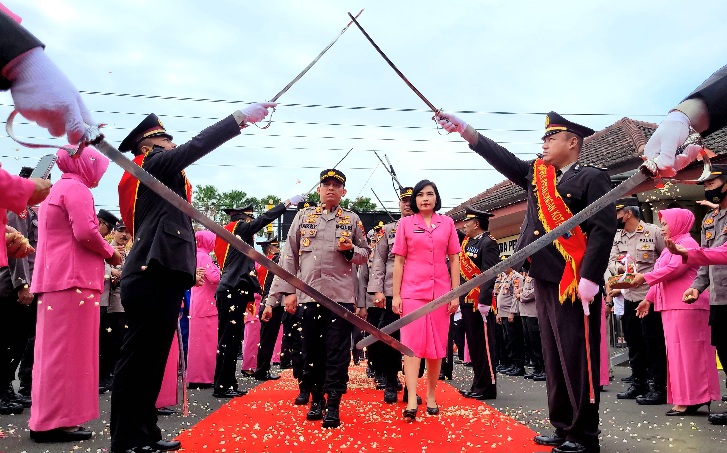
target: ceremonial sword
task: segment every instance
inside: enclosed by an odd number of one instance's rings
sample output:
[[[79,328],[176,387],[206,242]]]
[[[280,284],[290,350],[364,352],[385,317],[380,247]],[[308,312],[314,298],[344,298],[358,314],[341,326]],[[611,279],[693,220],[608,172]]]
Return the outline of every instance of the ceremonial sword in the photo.
[[[511,256],[454,289],[418,309],[383,328],[382,332],[389,334],[433,311],[477,287],[494,278],[509,267],[514,267],[523,262],[539,250],[552,243],[561,236],[569,234],[572,229],[620,198],[629,193],[642,183],[658,174],[658,169],[653,161],[645,161],[636,173],[558,226],[531,243],[512,254]],[[683,145],[678,148],[677,153],[681,153],[689,144],[701,144],[701,137],[695,132],[689,136]],[[366,337],[355,345],[360,349],[368,346],[376,341],[374,337]],[[698,181],[706,179],[710,175],[709,161],[705,158],[703,171]]]

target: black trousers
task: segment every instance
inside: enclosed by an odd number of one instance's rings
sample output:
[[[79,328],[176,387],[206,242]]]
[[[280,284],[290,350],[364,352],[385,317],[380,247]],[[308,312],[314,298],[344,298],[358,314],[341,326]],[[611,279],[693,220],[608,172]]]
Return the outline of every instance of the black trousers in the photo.
[[[323,306],[316,303],[312,302],[305,304],[302,316],[303,369],[301,389],[310,391],[314,395],[333,392],[346,393],[348,378],[348,369],[350,361],[350,341],[353,325],[334,314]],[[339,303],[342,307],[353,313],[354,308],[352,303]]]
[[[629,362],[633,375],[639,383],[645,384],[649,376],[647,356],[642,329],[641,320],[636,315],[635,311],[640,301],[636,301],[624,300],[624,313],[621,318],[621,321],[628,350]]]
[[[221,288],[215,294],[218,313],[218,341],[214,379],[214,391],[238,390],[238,384],[236,376],[237,358],[240,352],[244,331],[244,316],[247,304],[254,301],[254,292],[247,289],[237,289]]]
[[[357,348],[356,345],[363,337],[363,331],[360,329],[354,326],[352,333],[351,340],[351,352],[354,362],[358,363],[363,356],[363,350]]]
[[[496,394],[496,382],[493,382],[488,361],[486,340],[485,333],[485,323],[483,318],[479,311],[471,304],[461,304],[462,321],[464,324],[465,333],[473,370],[473,379],[470,391],[487,395],[491,395]],[[487,341],[489,342],[490,352],[495,345],[494,332],[490,334],[489,324]]]
[[[281,325],[284,312],[284,308],[281,304],[272,308],[272,317],[266,322],[261,322],[260,342],[257,357],[256,372],[262,374],[268,372],[270,369],[273,352]],[[260,314],[262,315],[263,310],[260,310]]]
[[[383,343],[378,341],[367,347],[367,360],[368,366],[377,374],[382,374],[381,352]],[[373,326],[379,326],[383,313],[385,309],[378,307],[372,307],[367,309],[367,321]]]
[[[180,309],[191,276],[151,263],[144,272],[122,276],[121,283],[121,299],[125,310],[127,330],[117,363],[112,388],[110,425],[112,450],[119,451],[152,444],[161,439],[161,431],[157,424],[156,402],[161,386],[165,367],[176,328]]]
[[[11,296],[0,298],[0,318],[4,321],[0,330],[0,393],[6,390],[15,379],[15,375],[26,348],[29,338],[35,334],[35,325],[37,305],[37,297],[27,306],[19,303],[15,291]]]
[[[496,322],[495,326],[496,346],[497,364],[509,367],[512,365],[511,359],[508,353],[507,345],[509,340],[506,327],[507,320],[506,319],[499,323]]]
[[[719,357],[720,361],[723,365],[723,370],[727,363],[727,305],[710,305],[710,313],[709,324],[711,327],[711,344],[716,347],[717,353]]]
[[[560,303],[558,299],[558,283],[534,279],[534,285],[542,342],[548,400],[549,416],[557,435],[592,448],[598,445],[598,434],[600,393],[597,388],[600,374],[600,349],[601,295],[597,295],[595,299],[590,305],[590,315],[588,319],[589,335],[586,339],[584,312],[580,301]],[[594,404],[589,401],[590,389],[588,375],[588,364],[586,350],[586,340],[590,346],[591,379],[594,386]]]
[[[303,370],[302,341],[302,317],[303,307],[299,305],[296,313],[289,313],[285,312],[282,318],[283,330],[283,337],[281,347],[281,362],[290,361],[293,371],[293,375],[299,382],[302,378]]]
[[[513,321],[511,322],[506,318],[502,318],[502,324],[506,330],[508,340],[506,347],[510,363],[514,366],[523,368],[525,359],[525,349],[524,336],[522,322],[519,315],[514,315]]]
[[[667,366],[666,347],[661,313],[654,310],[654,303],[649,306],[649,314],[643,318],[640,318],[645,348],[649,374],[653,380],[655,389],[662,391],[666,391],[666,382]]]
[[[462,362],[464,360],[465,342],[465,336],[464,327],[461,319],[455,321],[452,317],[453,340],[458,349],[457,356]]]
[[[402,367],[402,357],[400,352],[379,340],[379,342],[374,343],[380,345],[380,353],[381,371],[388,382],[393,384],[398,382],[398,374]],[[400,315],[395,314],[392,309],[393,297],[386,297],[386,306],[382,313],[378,326],[379,329],[389,325],[400,318]],[[400,340],[400,331],[397,330],[390,335],[397,340]]]
[[[521,319],[526,336],[529,353],[535,373],[541,372],[544,370],[541,335],[537,317],[522,316]]]

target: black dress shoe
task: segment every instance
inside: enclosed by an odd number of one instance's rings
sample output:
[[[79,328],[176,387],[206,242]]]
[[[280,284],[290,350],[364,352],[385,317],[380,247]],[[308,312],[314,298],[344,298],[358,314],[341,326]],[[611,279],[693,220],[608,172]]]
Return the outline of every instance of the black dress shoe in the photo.
[[[331,406],[326,409],[325,417],[323,417],[322,428],[338,428],[340,425],[339,407],[335,407]]]
[[[280,376],[276,374],[271,373],[270,371],[266,371],[265,373],[255,373],[255,379],[259,381],[263,381],[274,380],[280,379]]]
[[[68,431],[61,428],[54,429],[45,431],[36,431],[30,430],[30,438],[38,443],[65,442],[74,442],[91,439],[93,432],[80,428],[74,431]]]
[[[727,402],[727,395],[723,395],[721,399],[723,402]]]
[[[633,374],[631,375],[620,379],[620,381],[627,383],[631,383],[634,381],[634,377]]]
[[[163,407],[161,408],[157,408],[157,415],[166,416],[172,415],[176,413],[176,410],[173,409],[168,407]]]
[[[539,445],[552,446],[556,447],[564,443],[566,439],[554,433],[550,436],[544,435],[538,435],[534,437],[534,442]]]
[[[427,406],[426,411],[428,415],[430,415],[434,416],[438,415],[440,411],[438,406],[432,407]]]
[[[667,401],[665,392],[661,391],[652,390],[645,395],[640,396],[636,398],[637,404],[644,405],[657,405],[666,404]]]
[[[644,386],[636,383],[632,383],[626,391],[618,393],[617,396],[618,399],[635,399],[640,396],[648,393],[648,389]]]
[[[462,397],[463,396],[466,398],[474,399],[478,399],[484,396],[482,393],[478,392],[473,392],[472,391],[468,392],[462,393]]]
[[[525,369],[522,367],[513,366],[511,369],[504,373],[505,375],[515,377],[520,376],[524,376],[525,374]]]
[[[588,447],[584,445],[577,442],[571,441],[567,441],[558,446],[553,448],[552,453],[600,453],[600,446]]]
[[[0,400],[0,415],[20,414],[24,411],[24,407],[20,404],[9,400]]]
[[[208,383],[188,383],[187,386],[188,389],[206,389],[211,388],[215,385]]]
[[[418,409],[418,407],[414,409],[405,409],[403,412],[403,416],[404,420],[408,422],[412,422],[416,421],[416,417]]]
[[[539,382],[543,382],[547,380],[546,375],[544,371],[537,373],[535,373],[533,377],[533,381]]]
[[[233,398],[243,396],[247,394],[247,391],[243,390],[242,390],[229,389],[225,391],[215,392],[213,393],[213,397],[218,398]]]
[[[708,422],[714,425],[727,425],[727,412],[723,413],[719,413],[711,414],[708,417]]]
[[[175,451],[180,449],[182,445],[180,441],[170,441],[160,440],[155,443],[149,446],[153,449],[155,449],[158,451]]]
[[[317,401],[313,401],[309,410],[306,416],[306,420],[319,420],[323,419],[323,413],[325,409],[326,405],[325,399]]]
[[[711,402],[707,402],[705,403],[686,406],[685,410],[679,411],[671,409],[664,414],[667,416],[680,416],[693,415],[697,414],[700,407],[706,405],[709,412],[711,406]]]
[[[397,391],[393,388],[387,387],[384,392],[384,402],[388,404],[394,403],[396,402],[398,398]]]
[[[15,394],[14,398],[13,398],[12,402],[19,404],[24,408],[30,408],[32,404],[32,401],[30,396],[26,396],[18,394]]]
[[[535,375],[534,371],[533,373],[527,373],[522,377],[525,379],[533,379]]]
[[[301,390],[298,396],[295,398],[294,403],[296,405],[307,405],[309,401],[310,396],[310,392],[308,391],[303,391]]]

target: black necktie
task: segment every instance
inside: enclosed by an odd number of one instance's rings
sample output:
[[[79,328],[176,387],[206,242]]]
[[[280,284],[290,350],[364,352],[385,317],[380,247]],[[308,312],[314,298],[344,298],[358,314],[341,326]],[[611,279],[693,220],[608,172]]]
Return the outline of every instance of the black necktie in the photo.
[[[562,171],[559,169],[557,170],[556,170],[555,174],[558,179],[562,174]]]

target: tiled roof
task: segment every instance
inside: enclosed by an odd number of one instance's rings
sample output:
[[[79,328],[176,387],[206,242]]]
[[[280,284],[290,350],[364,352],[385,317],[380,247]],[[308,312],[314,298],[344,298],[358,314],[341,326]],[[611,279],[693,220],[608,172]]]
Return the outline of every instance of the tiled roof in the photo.
[[[642,162],[641,155],[641,148],[651,136],[656,128],[656,124],[624,118],[585,139],[579,162],[603,168],[607,168],[611,176],[635,169]],[[499,183],[450,210],[446,214],[456,220],[460,220],[464,215],[464,206],[471,206],[481,210],[491,211],[523,201],[526,197],[525,191],[508,180]],[[718,154],[723,153],[727,150],[727,128],[723,128],[710,135],[705,141],[706,147]]]

